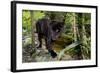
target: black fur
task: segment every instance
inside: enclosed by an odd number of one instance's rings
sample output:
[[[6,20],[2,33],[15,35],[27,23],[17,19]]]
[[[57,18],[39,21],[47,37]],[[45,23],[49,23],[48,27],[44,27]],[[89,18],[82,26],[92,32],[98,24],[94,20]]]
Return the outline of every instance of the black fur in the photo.
[[[59,37],[64,25],[64,22],[52,21],[51,20],[46,18],[41,18],[43,19],[38,20],[36,24],[36,28],[38,35],[38,39],[40,43],[38,47],[41,47],[42,45],[42,38],[44,38],[46,43],[46,47],[51,55],[53,59],[54,58],[57,56],[56,52],[54,52],[54,50],[52,48],[52,41],[57,40],[58,36]]]

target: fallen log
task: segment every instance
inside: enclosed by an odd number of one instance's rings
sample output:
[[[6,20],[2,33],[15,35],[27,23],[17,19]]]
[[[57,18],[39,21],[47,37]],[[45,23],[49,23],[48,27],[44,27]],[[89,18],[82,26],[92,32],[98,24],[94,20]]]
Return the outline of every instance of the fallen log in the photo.
[[[67,51],[79,45],[80,43],[81,45],[80,41],[77,41],[73,43],[66,47],[62,50],[60,52],[58,55],[58,60],[61,60],[62,56],[66,54],[64,54],[65,52],[66,51]]]

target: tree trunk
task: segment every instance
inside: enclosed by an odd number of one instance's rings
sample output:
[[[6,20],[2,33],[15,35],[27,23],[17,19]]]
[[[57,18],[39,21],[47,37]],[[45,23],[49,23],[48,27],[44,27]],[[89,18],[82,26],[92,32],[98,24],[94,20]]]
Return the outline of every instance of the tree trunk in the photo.
[[[78,13],[77,16],[78,14],[78,24],[77,29],[78,35],[77,33],[78,37],[78,41],[82,42],[82,36],[83,38],[82,32],[83,34],[82,28],[83,24],[82,23],[82,13]],[[80,45],[76,47],[77,51],[77,58],[79,59],[83,59],[82,53],[82,49],[81,45]]]
[[[86,34],[85,25],[84,26],[85,22],[85,19],[84,21],[85,17],[85,14],[82,14],[82,50],[83,54],[82,55],[84,59],[87,59],[88,58],[87,53],[88,55],[88,51],[87,44],[88,46],[87,42],[87,38]]]
[[[32,11],[30,11],[31,17],[31,35],[32,39],[31,37],[32,41],[32,47],[34,48],[35,47],[35,43],[34,42],[35,38],[34,35],[35,37],[34,32],[34,25],[35,27],[34,22],[34,12]]]
[[[72,23],[73,30],[74,34],[73,32],[74,42],[77,41],[77,35],[76,28],[76,24],[75,13],[73,13],[73,25]]]

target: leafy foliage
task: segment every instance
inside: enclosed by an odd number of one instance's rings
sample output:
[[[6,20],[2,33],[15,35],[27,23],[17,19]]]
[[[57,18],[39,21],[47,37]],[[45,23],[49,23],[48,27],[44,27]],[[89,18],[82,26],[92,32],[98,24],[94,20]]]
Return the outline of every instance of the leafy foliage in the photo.
[[[63,33],[62,33],[60,38],[56,41],[54,42],[53,49],[59,54],[61,54],[60,57],[61,58],[65,55],[67,58],[66,54],[70,56],[75,59],[90,59],[91,57],[91,38],[90,40],[91,36],[91,14],[89,13],[83,13],[67,12],[61,12],[45,11],[37,11],[27,10],[23,10],[22,15],[22,25],[23,41],[24,45],[23,45],[24,47],[28,45],[32,45],[32,42],[36,42],[37,40],[35,38],[35,34],[32,30],[37,28],[33,27],[37,21],[38,20],[42,18],[48,17],[49,19],[57,21],[63,21],[65,18],[65,22],[64,27],[65,27]],[[80,44],[74,43],[78,41],[82,43]],[[38,58],[36,56],[37,60],[43,59],[41,58],[43,57]],[[36,55],[38,54],[34,52],[33,54],[32,52],[32,55]],[[32,48],[33,50],[35,46],[33,46]],[[70,45],[73,44],[75,45]],[[43,61],[45,60],[40,60]],[[39,55],[37,56],[39,57]]]

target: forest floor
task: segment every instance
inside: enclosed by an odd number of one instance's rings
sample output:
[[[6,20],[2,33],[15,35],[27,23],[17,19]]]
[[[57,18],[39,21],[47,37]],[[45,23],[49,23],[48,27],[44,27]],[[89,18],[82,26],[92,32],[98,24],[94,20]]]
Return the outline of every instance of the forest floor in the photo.
[[[63,61],[74,60],[74,59],[71,55],[67,54],[66,54],[59,60],[58,57],[58,56],[56,58],[52,58],[49,53],[47,49],[45,47],[45,43],[43,40],[42,48],[35,48],[35,51],[33,51],[32,46],[31,44],[26,45],[28,46],[23,47],[23,51],[22,55],[23,53],[22,57],[22,61],[23,63],[32,62],[45,62],[54,61]],[[65,44],[69,45],[71,42],[70,38],[66,37],[68,38],[64,38],[63,36],[63,40],[61,36],[61,38],[58,38],[60,39],[56,41],[53,43],[53,47],[54,51],[58,54],[57,55],[59,55],[59,52],[65,47],[62,47],[67,45]]]
[[[41,48],[41,50],[36,50],[36,52],[31,54],[31,52],[29,48],[28,49],[24,48],[23,53],[23,63],[28,62],[42,62],[55,61],[59,61],[58,57],[54,58],[52,58],[48,51],[44,49]],[[73,59],[70,55],[66,54],[66,56],[63,56],[61,60],[65,61],[68,60],[73,60]]]

